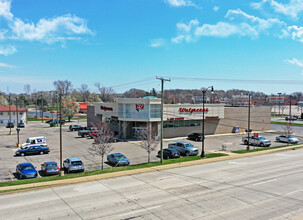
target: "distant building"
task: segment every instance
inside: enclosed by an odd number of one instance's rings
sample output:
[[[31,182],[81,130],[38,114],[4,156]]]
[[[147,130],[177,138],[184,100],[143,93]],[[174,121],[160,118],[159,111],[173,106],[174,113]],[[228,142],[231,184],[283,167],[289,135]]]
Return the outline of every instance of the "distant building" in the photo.
[[[80,107],[79,113],[83,113],[86,114],[87,113],[87,109],[88,101],[84,102],[79,102],[77,103],[81,106]]]
[[[6,126],[10,121],[10,114],[11,116],[11,121],[16,127],[18,123],[19,123],[22,122],[25,124],[26,124],[26,114],[27,110],[26,109],[18,108],[18,122],[17,121],[17,108],[14,106],[10,106],[10,109],[8,105],[6,106],[0,105],[0,126]]]

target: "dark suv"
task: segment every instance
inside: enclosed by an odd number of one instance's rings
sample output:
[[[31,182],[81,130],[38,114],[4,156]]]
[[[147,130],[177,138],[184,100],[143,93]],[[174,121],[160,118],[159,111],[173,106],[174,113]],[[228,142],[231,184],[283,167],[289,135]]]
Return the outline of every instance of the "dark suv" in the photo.
[[[203,141],[204,137],[205,136],[201,133],[193,133],[189,135],[188,136],[189,141],[190,140],[199,141]]]
[[[14,128],[14,123],[10,122],[8,124],[7,122],[6,128]]]
[[[79,125],[70,125],[69,128],[70,131],[75,131],[84,130],[87,128]]]

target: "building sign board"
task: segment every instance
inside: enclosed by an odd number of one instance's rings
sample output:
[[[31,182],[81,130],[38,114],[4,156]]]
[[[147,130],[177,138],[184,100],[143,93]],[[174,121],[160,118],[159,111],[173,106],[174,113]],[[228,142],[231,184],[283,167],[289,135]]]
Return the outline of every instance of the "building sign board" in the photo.
[[[136,104],[136,109],[139,113],[139,110],[143,110],[144,108],[144,104]]]
[[[113,111],[113,108],[112,107],[100,106],[100,109],[104,111]]]
[[[202,111],[207,112],[210,110],[207,108],[202,109],[204,108],[179,108],[179,111],[182,112],[189,112],[191,114],[194,112],[204,112]]]

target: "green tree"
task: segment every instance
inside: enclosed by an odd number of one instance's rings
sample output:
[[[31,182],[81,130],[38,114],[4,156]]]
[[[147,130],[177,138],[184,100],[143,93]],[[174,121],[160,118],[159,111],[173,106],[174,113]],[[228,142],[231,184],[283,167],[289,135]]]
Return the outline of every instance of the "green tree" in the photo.
[[[8,102],[3,95],[0,95],[0,105],[8,105]]]
[[[63,96],[62,99],[62,115],[68,118],[68,122],[76,113],[78,113],[80,109],[80,105],[77,103],[75,99],[70,96]]]
[[[98,102],[102,102],[102,101],[99,96],[99,95],[95,93],[91,93],[89,96],[89,102],[92,103]]]

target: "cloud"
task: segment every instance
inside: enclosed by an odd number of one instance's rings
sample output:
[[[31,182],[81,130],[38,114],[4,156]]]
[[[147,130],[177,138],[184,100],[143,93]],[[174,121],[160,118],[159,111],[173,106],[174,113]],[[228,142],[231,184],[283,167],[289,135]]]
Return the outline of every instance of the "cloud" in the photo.
[[[215,12],[219,11],[219,7],[218,6],[214,6],[213,9]]]
[[[264,7],[264,5],[268,4],[276,13],[280,13],[290,17],[294,19],[298,19],[298,15],[303,11],[303,1],[301,0],[289,0],[289,3],[287,4],[280,3],[274,0],[263,0],[260,2],[251,3],[251,6],[255,9],[263,9]]]
[[[76,37],[70,37],[74,35],[88,34],[92,34],[92,31],[88,28],[85,20],[81,18],[69,14],[57,17],[49,19],[40,19],[37,24],[31,23],[26,23],[19,18],[15,19],[14,23],[10,26],[13,34],[13,38],[20,40],[39,41],[44,42],[50,44],[58,41],[71,40],[77,40],[82,38]]]
[[[179,7],[190,6],[197,7],[194,3],[189,0],[165,0],[165,2],[169,4],[171,6],[175,7]]]
[[[294,59],[287,59],[283,62],[285,62],[301,67],[303,67],[303,60],[299,60],[296,58],[292,58]]]
[[[5,83],[3,82],[9,83],[20,83],[27,84],[27,83],[32,85],[34,83],[38,83],[36,84],[42,83],[48,85],[46,84],[51,84],[53,81],[49,79],[42,79],[38,77],[30,76],[0,76],[0,82]]]
[[[281,28],[286,26],[286,24],[278,19],[272,19],[274,18],[266,19],[262,19],[258,17],[250,15],[246,13],[239,9],[235,10],[229,10],[224,17],[230,21],[221,21],[214,24],[207,24],[199,25],[199,21],[196,19],[192,20],[186,24],[187,23],[177,23],[177,36],[171,39],[172,43],[192,42],[196,41],[200,37],[205,36],[222,37],[228,37],[234,35],[243,36],[247,36],[253,38],[257,38],[262,32],[267,34],[269,29],[271,34],[275,34],[275,31],[278,31],[277,37],[278,36],[282,35]]]
[[[17,52],[17,49],[13,46],[5,46],[7,47],[0,46],[0,55],[8,56],[9,55],[13,54]]]
[[[13,18],[13,14],[10,12],[11,8],[11,1],[9,0],[1,0],[0,3],[0,16],[4,17],[5,19],[10,20]]]
[[[14,68],[16,68],[16,66],[11,65],[4,63],[0,63],[0,67]]]
[[[295,25],[287,27],[286,31],[285,29],[285,33],[286,33],[291,36],[292,39],[295,40],[302,42],[303,42],[303,27],[299,27]]]
[[[66,41],[77,40],[81,40],[83,35],[94,35],[94,33],[88,28],[86,20],[75,15],[68,14],[51,18],[42,18],[36,23],[30,21],[26,21],[16,17],[11,13],[11,0],[0,0],[0,19],[2,16],[2,27],[6,26],[6,28],[0,29],[0,41],[14,41],[18,40],[27,41],[38,41],[43,43],[52,44],[58,42],[62,43],[64,46]],[[6,47],[0,47],[0,55],[8,55],[17,52],[16,48],[12,46]]]
[[[152,41],[151,39],[150,47],[157,48],[157,47],[161,47],[165,46],[165,41],[162,39],[153,39]]]

